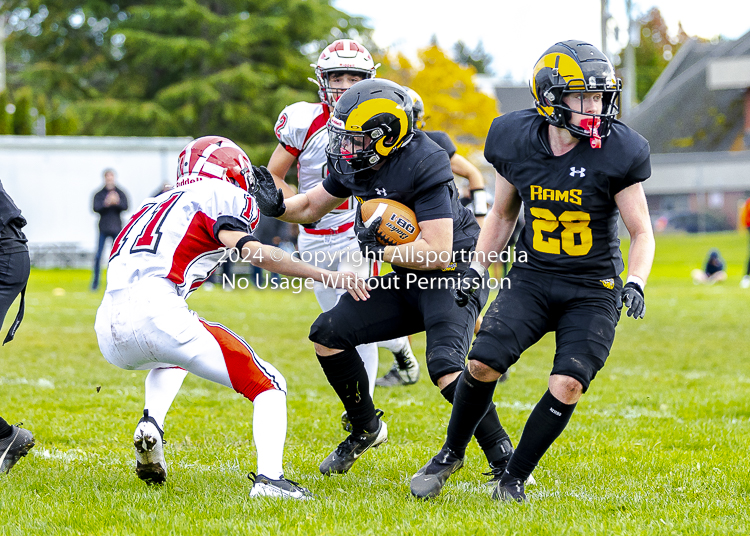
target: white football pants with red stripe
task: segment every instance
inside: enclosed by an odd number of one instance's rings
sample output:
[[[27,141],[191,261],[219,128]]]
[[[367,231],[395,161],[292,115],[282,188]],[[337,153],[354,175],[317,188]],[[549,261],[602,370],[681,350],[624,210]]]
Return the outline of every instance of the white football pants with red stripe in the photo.
[[[281,463],[286,432],[286,381],[275,367],[261,359],[244,340],[223,326],[200,319],[176,292],[173,283],[161,278],[145,278],[130,287],[105,293],[104,299],[97,313],[95,327],[100,348],[106,360],[112,364],[127,370],[152,370],[146,382],[147,392],[146,408],[162,427],[163,420],[187,372],[231,388],[255,403],[253,433],[258,453],[258,473],[274,479],[281,475]]]

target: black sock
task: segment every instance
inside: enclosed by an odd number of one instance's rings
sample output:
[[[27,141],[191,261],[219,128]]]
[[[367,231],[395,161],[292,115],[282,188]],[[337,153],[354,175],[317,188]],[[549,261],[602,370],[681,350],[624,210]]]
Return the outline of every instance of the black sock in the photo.
[[[474,435],[490,463],[496,463],[508,457],[512,452],[512,444],[507,433],[500,423],[494,403],[490,403],[489,409],[477,426]],[[441,393],[451,405],[455,396],[456,387],[460,376],[451,383],[442,389]]]
[[[1,416],[0,419],[0,439],[4,439],[10,436],[12,432],[12,428]]]
[[[316,355],[330,384],[343,403],[353,427],[353,433],[358,434],[364,431],[372,432],[376,430],[378,425],[378,419],[375,414],[374,405],[369,393],[369,382],[363,362],[356,349],[349,349],[333,355],[327,356]]]
[[[458,456],[463,458],[467,446],[475,432],[480,422],[485,417],[492,402],[496,381],[490,382],[482,382],[472,377],[466,368],[454,383],[455,393],[453,397],[453,408],[447,431],[445,446],[449,448]]]
[[[490,407],[484,417],[480,422],[477,427],[474,434],[487,459],[491,464],[495,464],[509,457],[512,453],[512,443],[507,433],[501,424],[494,403],[490,403]]]
[[[533,410],[526,423],[520,440],[506,470],[512,476],[525,481],[533,471],[544,454],[566,427],[574,411],[576,404],[565,404],[554,397],[548,390],[543,396]]]

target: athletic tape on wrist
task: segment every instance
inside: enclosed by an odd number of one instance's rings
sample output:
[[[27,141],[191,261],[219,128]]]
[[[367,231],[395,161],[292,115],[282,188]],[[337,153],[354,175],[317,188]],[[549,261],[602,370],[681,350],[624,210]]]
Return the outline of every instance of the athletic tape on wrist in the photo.
[[[482,189],[476,189],[471,191],[473,210],[475,216],[486,216],[488,209],[486,190]]]
[[[627,277],[626,284],[631,282],[637,284],[641,289],[641,290],[645,289],[645,282],[640,278],[637,276],[631,275]]]
[[[470,265],[470,268],[475,270],[481,277],[483,277],[487,270],[480,262],[476,261],[472,261]]]

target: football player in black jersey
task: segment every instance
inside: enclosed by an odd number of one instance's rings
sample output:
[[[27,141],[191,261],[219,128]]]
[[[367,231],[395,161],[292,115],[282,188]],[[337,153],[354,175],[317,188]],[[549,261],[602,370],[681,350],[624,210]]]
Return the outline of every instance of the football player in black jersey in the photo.
[[[372,279],[369,300],[357,301],[343,296],[334,308],[321,314],[311,327],[310,338],[326,377],[342,401],[354,430],[322,463],[320,469],[323,474],[346,473],[363,452],[386,441],[388,432],[368,393],[366,371],[355,347],[361,344],[427,331],[426,361],[430,377],[447,400],[452,403],[457,379],[464,367],[472,333],[471,329],[489,294],[488,287],[476,292],[459,308],[450,292],[457,284],[459,274],[468,267],[469,253],[474,249],[480,228],[471,212],[459,203],[447,154],[423,133],[412,129],[412,100],[401,86],[385,79],[368,79],[355,84],[337,101],[329,126],[329,177],[310,191],[285,199],[269,175],[258,177],[256,198],[263,214],[298,223],[315,221],[353,194],[362,202],[375,198],[389,198],[404,204],[415,212],[422,236],[412,243],[395,246],[380,246],[375,237],[379,218],[366,227],[359,216],[355,225],[363,256],[390,262],[394,272]],[[492,467],[504,466],[513,448],[493,406],[487,409],[473,432]]]
[[[462,304],[480,289],[490,254],[504,249],[523,201],[525,221],[516,249],[526,255],[526,263],[515,262],[509,274],[511,288],[501,291],[488,310],[469,356],[469,365],[459,378],[445,444],[439,453],[412,478],[411,492],[418,497],[435,496],[450,474],[460,468],[475,425],[491,405],[497,379],[547,332],[555,331],[557,348],[547,390],[529,416],[520,440],[493,492],[493,499],[526,502],[524,483],[549,447],[564,430],[579,399],[604,364],[611,348],[623,303],[635,319],[644,317],[644,286],[651,269],[655,246],[647,205],[641,182],[650,177],[650,152],[647,140],[615,119],[622,85],[607,58],[594,46],[577,40],[556,43],[543,54],[534,68],[532,89],[537,109],[514,112],[495,119],[488,134],[484,155],[497,171],[495,201],[482,230],[471,266],[464,274],[465,285],[456,294],[457,303]],[[618,212],[631,236],[627,281],[623,288],[619,275],[624,269],[617,235]],[[423,474],[438,474],[440,478],[427,481]]]
[[[30,260],[26,237],[21,228],[27,223],[21,212],[0,182],[0,327],[2,327],[7,313],[15,299],[20,295],[19,310],[2,344],[12,341],[24,315],[26,288],[30,273]],[[0,472],[8,472],[20,458],[26,455],[35,443],[33,435],[30,431],[11,424],[0,417]]]
[[[404,89],[412,99],[412,111],[413,127],[420,130],[441,147],[448,155],[452,173],[466,179],[469,183],[470,199],[460,198],[460,202],[465,206],[469,204],[478,224],[481,226],[487,213],[487,202],[485,190],[485,181],[480,171],[470,162],[458,153],[455,145],[447,133],[440,131],[430,131],[424,130],[425,122],[425,112],[424,103],[420,95],[411,88],[404,86]],[[405,360],[398,355],[394,355],[394,359],[391,369],[382,377],[377,380],[375,384],[380,387],[389,387],[407,385],[414,382],[409,380],[411,362]],[[477,319],[474,332],[478,331],[481,320],[481,314]]]

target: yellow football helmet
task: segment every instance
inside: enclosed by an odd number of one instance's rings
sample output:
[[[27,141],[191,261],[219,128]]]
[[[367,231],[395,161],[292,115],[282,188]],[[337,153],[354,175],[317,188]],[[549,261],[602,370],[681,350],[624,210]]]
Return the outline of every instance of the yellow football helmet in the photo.
[[[616,78],[614,69],[608,58],[593,45],[582,41],[571,40],[557,43],[545,51],[534,67],[530,88],[535,101],[536,109],[551,125],[567,129],[577,138],[604,137],[609,133],[612,121],[618,115],[622,83],[621,79]],[[600,91],[603,95],[603,106],[601,114],[590,114],[577,110],[573,110],[563,103],[563,96],[572,93],[592,93]],[[590,116],[600,125],[597,133],[569,123],[572,112]]]
[[[351,174],[371,168],[392,155],[413,136],[412,99],[403,87],[389,80],[374,78],[357,82],[345,92],[336,103],[333,113],[328,123],[329,145],[326,152],[336,173]]]

